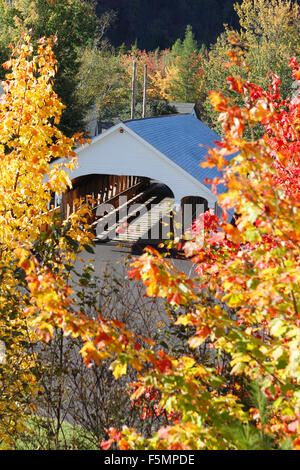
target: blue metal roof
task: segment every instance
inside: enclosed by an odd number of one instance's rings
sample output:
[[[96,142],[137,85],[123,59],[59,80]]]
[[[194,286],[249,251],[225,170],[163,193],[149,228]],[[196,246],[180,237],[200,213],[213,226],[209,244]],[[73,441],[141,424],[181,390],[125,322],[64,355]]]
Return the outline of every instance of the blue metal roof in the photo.
[[[127,121],[125,124],[133,131],[190,174],[211,189],[211,185],[204,182],[205,178],[213,179],[221,174],[216,168],[203,168],[199,165],[205,161],[205,157],[208,152],[208,147],[216,147],[215,141],[222,141],[221,137],[195,117],[191,115],[178,115],[174,116],[170,116]],[[223,192],[225,187],[219,186],[217,192]],[[201,145],[208,146],[203,148]]]

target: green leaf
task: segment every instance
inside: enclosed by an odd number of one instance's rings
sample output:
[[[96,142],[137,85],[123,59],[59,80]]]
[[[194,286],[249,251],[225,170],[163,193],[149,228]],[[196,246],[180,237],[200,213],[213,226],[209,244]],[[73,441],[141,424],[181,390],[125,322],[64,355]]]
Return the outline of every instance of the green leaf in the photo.
[[[253,289],[254,291],[258,285],[260,281],[258,281],[260,280],[256,278],[252,278],[247,281],[247,286],[249,289]]]
[[[261,241],[261,236],[258,230],[253,227],[249,227],[245,233],[246,240],[249,242],[256,242]]]
[[[86,244],[83,245],[83,246],[87,252],[94,254],[94,250],[93,249],[90,245]]]

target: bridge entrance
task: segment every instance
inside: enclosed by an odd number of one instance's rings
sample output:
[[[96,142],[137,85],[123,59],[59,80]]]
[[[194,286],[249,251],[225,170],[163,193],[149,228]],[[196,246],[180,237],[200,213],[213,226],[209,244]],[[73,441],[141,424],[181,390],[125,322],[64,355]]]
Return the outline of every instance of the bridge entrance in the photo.
[[[173,192],[167,185],[160,181],[141,176],[131,175],[105,175],[93,174],[80,177],[73,180],[73,187],[63,195],[60,207],[63,218],[67,218],[84,201],[92,205],[92,217],[89,221],[94,231],[96,241],[100,242],[115,241],[121,241],[133,243],[156,244],[165,240],[173,238],[174,234],[179,236],[192,225],[193,220],[208,207],[206,199],[196,197],[183,197],[181,207],[176,206]]]
[[[194,220],[201,213],[208,209],[208,201],[200,197],[188,196],[182,199],[180,207],[175,202],[174,193],[165,183],[147,177],[132,175],[106,175],[92,174],[75,178],[72,182],[74,186],[63,195],[56,210],[60,210],[62,217],[66,219],[84,202],[91,204],[92,216],[89,222],[94,231],[96,242],[119,241],[133,243],[156,244],[174,237],[174,234],[180,238],[185,231],[190,228]]]

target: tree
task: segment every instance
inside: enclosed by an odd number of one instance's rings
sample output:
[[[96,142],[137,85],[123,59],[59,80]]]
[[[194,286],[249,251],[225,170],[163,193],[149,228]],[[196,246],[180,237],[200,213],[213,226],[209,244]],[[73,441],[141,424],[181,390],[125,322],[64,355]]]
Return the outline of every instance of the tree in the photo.
[[[162,96],[170,101],[181,102],[193,102],[197,103],[202,95],[202,54],[199,50],[191,26],[187,25],[185,35],[183,42],[179,38],[173,45],[170,52],[169,64],[162,71],[158,70],[155,76],[155,81],[156,85],[161,91]]]
[[[30,35],[35,46],[40,37],[46,36],[57,35],[58,41],[54,47],[58,64],[58,68],[54,84],[55,90],[61,98],[65,107],[59,127],[69,136],[76,132],[83,131],[85,114],[90,106],[90,102],[83,103],[79,96],[78,90],[81,86],[78,82],[78,74],[86,49],[91,50],[96,49],[98,44],[111,22],[112,16],[106,12],[99,20],[95,12],[95,3],[83,0],[56,0],[52,1],[36,0],[16,0],[12,3],[5,0],[1,0],[0,5],[1,12],[0,27],[0,42],[2,58],[7,60],[9,56],[9,48],[7,47],[14,38],[25,32]]]
[[[297,58],[300,52],[299,31],[299,7],[296,2],[277,0],[244,0],[239,4],[234,5],[239,19],[240,30],[233,30],[227,26],[224,33],[219,36],[215,44],[211,46],[208,56],[203,62],[203,70],[204,90],[206,97],[201,118],[209,125],[216,128],[217,132],[222,132],[222,128],[217,122],[217,115],[211,106],[208,96],[209,91],[216,90],[237,100],[237,104],[242,104],[240,98],[235,96],[228,90],[226,81],[229,74],[237,77],[241,75],[245,78],[263,87],[267,87],[267,73],[272,71],[281,77],[280,90],[284,98],[291,96],[293,80],[289,72],[288,61],[294,54]],[[247,64],[247,68],[239,65],[242,61],[233,61],[229,59],[227,53],[229,45],[237,49],[240,60],[242,57]]]
[[[56,61],[52,47],[56,39],[40,39],[36,54],[28,36],[23,36],[12,50],[12,58],[6,63],[5,92],[0,101],[0,156],[1,160],[0,209],[0,265],[1,269],[0,286],[0,340],[6,345],[5,357],[0,367],[1,405],[0,438],[1,447],[12,446],[12,436],[24,432],[24,422],[37,401],[36,394],[40,392],[40,384],[37,380],[40,375],[35,353],[29,354],[32,343],[41,340],[49,342],[58,328],[65,335],[81,339],[81,354],[86,365],[90,367],[109,360],[111,373],[118,378],[131,366],[133,371],[141,369],[141,358],[151,353],[146,347],[141,357],[141,344],[152,344],[150,340],[127,329],[122,321],[114,317],[106,318],[100,310],[95,317],[89,317],[76,294],[76,286],[85,286],[86,276],[76,281],[74,262],[83,250],[92,251],[91,242],[93,235],[87,221],[91,214],[89,204],[83,204],[63,222],[50,206],[53,192],[60,194],[72,185],[66,170],[74,168],[75,144],[84,144],[80,134],[68,139],[58,127],[64,106],[53,89]],[[55,163],[56,158],[65,159],[65,164]],[[61,428],[60,418],[56,425]],[[56,436],[58,445],[58,430]]]
[[[246,0],[240,5],[235,6],[239,19],[241,30],[244,34],[245,41],[249,46],[249,51],[246,58],[250,66],[249,73],[249,79],[254,81],[261,86],[266,86],[266,79],[267,75],[270,70],[281,77],[281,81],[280,90],[284,98],[290,96],[291,90],[291,82],[292,78],[287,67],[287,62],[291,56],[300,54],[299,28],[299,20],[300,14],[299,5],[294,1],[283,2],[280,0],[258,0],[252,1]]]
[[[299,430],[300,396],[299,391],[299,343],[300,339],[299,318],[300,291],[299,286],[299,164],[300,148],[299,119],[300,99],[282,99],[280,93],[280,81],[277,75],[271,75],[268,90],[247,81],[228,76],[229,87],[242,98],[243,107],[232,105],[230,99],[218,92],[212,92],[210,98],[223,128],[224,138],[217,148],[209,151],[207,161],[202,166],[217,166],[223,175],[212,184],[224,183],[227,189],[218,199],[224,213],[221,220],[209,210],[195,221],[182,247],[185,256],[195,264],[196,277],[191,278],[176,269],[169,260],[154,249],[148,248],[143,256],[133,262],[129,275],[144,282],[147,296],[164,298],[175,307],[175,326],[185,328],[190,349],[188,354],[172,354],[157,347],[148,357],[151,367],[144,362],[145,370],[140,375],[131,398],[137,400],[150,390],[158,390],[161,395],[160,404],[168,413],[177,411],[178,415],[149,439],[134,430],[124,427],[121,432],[115,429],[108,429],[109,440],[102,444],[107,449],[113,441],[122,449],[261,449],[300,449]],[[205,343],[209,345],[213,355],[210,364],[199,363],[197,352]],[[258,122],[266,129],[262,138],[245,138],[245,126],[251,129]],[[289,64],[292,68],[292,79],[299,80],[300,66],[294,57]],[[235,224],[228,224],[226,214],[229,209],[236,213]],[[218,358],[222,351],[229,357],[224,369]],[[228,387],[230,378],[237,381],[233,388]]]
[[[0,5],[1,9],[0,22],[0,55],[1,65],[8,57],[8,53],[9,49],[8,47],[11,41],[11,37],[13,36],[14,26],[15,27],[13,9],[8,9],[6,3],[8,2],[1,1]]]
[[[130,104],[130,87],[124,86],[125,78],[125,72],[121,63],[121,56],[106,44],[103,44],[95,50],[87,49],[78,75],[79,82],[82,84],[79,89],[80,103],[84,104],[88,103],[96,108],[97,119],[100,121],[118,117],[124,108]]]
[[[150,52],[142,51],[135,45],[128,51],[122,47],[117,51],[104,41],[95,51],[87,50],[79,72],[79,81],[83,84],[79,94],[81,103],[89,102],[94,105],[91,109],[93,113],[97,115],[99,121],[106,120],[126,120],[131,118],[132,63],[136,61],[136,97],[135,118],[142,118],[143,89],[145,65],[148,69],[146,117],[174,113],[175,109],[167,103],[160,88],[157,84],[156,75],[164,70],[168,59],[169,51],[162,51],[158,50]]]
[[[133,370],[116,383],[110,368],[110,360],[102,362],[100,366],[94,364],[89,369],[85,366],[79,353],[83,344],[81,338],[65,337],[61,329],[56,328],[49,342],[38,342],[32,346],[35,356],[37,383],[41,393],[33,397],[35,406],[28,417],[28,424],[32,427],[11,437],[15,448],[27,450],[34,449],[52,450],[65,449],[99,449],[99,442],[106,438],[106,429],[113,425],[120,427],[125,423],[145,432],[151,425],[148,420],[140,419],[141,410],[130,402],[130,384],[137,378]],[[135,333],[151,335],[153,328],[153,322],[161,320],[163,315],[158,302],[144,297],[144,289],[142,284],[133,282],[127,277],[128,263],[109,263],[100,277],[95,274],[91,263],[86,263],[84,267],[73,280],[74,291],[81,311],[91,318],[97,318],[98,311],[107,319],[114,319],[125,322]]]
[[[0,109],[0,156],[1,160],[0,197],[0,219],[1,223],[0,236],[0,338],[5,347],[5,354],[0,367],[1,400],[0,447],[11,446],[12,437],[24,430],[25,413],[30,411],[39,388],[36,378],[35,355],[30,353],[29,345],[39,339],[33,328],[33,318],[30,314],[30,286],[33,290],[36,280],[28,274],[33,272],[40,261],[41,268],[50,283],[45,286],[44,296],[49,295],[52,283],[59,282],[60,276],[68,277],[67,266],[74,256],[74,244],[79,248],[82,244],[89,243],[92,235],[88,232],[84,233],[76,223],[81,223],[84,227],[84,219],[80,212],[59,228],[53,220],[53,212],[48,210],[52,192],[62,193],[71,183],[64,170],[64,166],[54,165],[50,171],[50,162],[57,157],[68,158],[74,154],[75,139],[68,138],[57,128],[64,106],[53,91],[52,85],[56,63],[51,47],[54,41],[41,39],[38,44],[37,55],[33,55],[33,50],[28,37],[24,36],[12,50],[12,58],[4,64],[7,71],[4,84],[5,93],[1,96]],[[49,337],[53,328],[44,324],[44,337]],[[49,299],[51,312],[55,311],[55,294]],[[65,164],[71,168],[75,163],[70,161]],[[28,280],[25,279],[25,270],[29,276]],[[56,297],[60,295],[57,288]],[[48,227],[48,232],[42,227]]]

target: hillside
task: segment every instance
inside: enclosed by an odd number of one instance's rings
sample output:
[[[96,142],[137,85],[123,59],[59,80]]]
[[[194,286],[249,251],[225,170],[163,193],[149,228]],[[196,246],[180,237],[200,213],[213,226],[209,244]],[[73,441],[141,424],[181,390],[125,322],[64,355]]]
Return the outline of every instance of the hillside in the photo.
[[[116,21],[108,33],[108,37],[114,46],[118,46],[124,42],[128,47],[137,40],[138,48],[150,50],[170,47],[178,37],[183,37],[186,24],[191,24],[199,45],[203,43],[207,45],[214,42],[223,29],[223,24],[226,23],[233,27],[237,27],[237,18],[233,8],[234,0],[98,0],[97,12],[99,16],[105,11],[112,9],[117,13]]]

